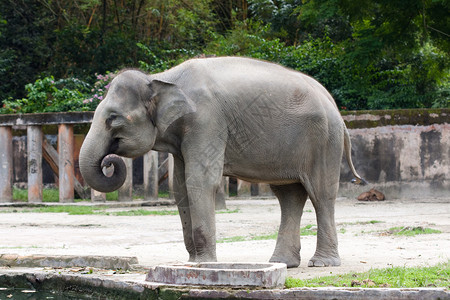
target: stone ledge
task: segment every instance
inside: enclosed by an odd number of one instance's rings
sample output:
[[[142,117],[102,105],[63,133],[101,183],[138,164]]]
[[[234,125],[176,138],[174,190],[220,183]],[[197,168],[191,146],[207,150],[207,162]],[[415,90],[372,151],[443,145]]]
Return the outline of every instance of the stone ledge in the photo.
[[[0,114],[0,126],[19,126],[42,125],[67,124],[87,124],[91,123],[94,114],[93,110],[88,112],[67,112],[45,113],[14,114]]]
[[[450,299],[450,292],[443,288],[320,288],[265,289],[204,288],[204,289],[195,286],[183,287],[170,286],[145,282],[140,278],[146,276],[141,274],[126,276],[104,276],[92,274],[85,275],[73,274],[62,271],[56,272],[49,271],[45,272],[41,269],[27,269],[17,270],[0,268],[0,287],[33,288],[39,291],[75,291],[95,297],[110,297],[117,299],[190,299],[196,298],[213,299],[233,298],[238,299]]]
[[[32,255],[22,256],[15,254],[0,254],[0,266],[7,267],[26,267],[30,268],[39,267],[64,268],[79,267],[90,267],[113,270],[116,269],[128,270],[132,269],[132,265],[136,265],[138,261],[136,257],[101,256],[83,256],[61,255]]]
[[[351,129],[362,128],[369,128],[393,125],[421,125],[442,124],[450,122],[450,109],[446,108],[441,109],[409,109],[387,110],[354,111],[341,111],[341,114],[346,124],[347,128]]]

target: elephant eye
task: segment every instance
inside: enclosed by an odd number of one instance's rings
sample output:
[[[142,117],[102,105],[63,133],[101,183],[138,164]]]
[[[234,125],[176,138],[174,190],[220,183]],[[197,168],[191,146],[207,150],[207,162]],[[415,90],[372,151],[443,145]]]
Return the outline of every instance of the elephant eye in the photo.
[[[116,114],[111,114],[106,120],[105,122],[107,129],[111,129],[112,127],[116,127],[120,125],[118,121],[120,119],[118,115]]]

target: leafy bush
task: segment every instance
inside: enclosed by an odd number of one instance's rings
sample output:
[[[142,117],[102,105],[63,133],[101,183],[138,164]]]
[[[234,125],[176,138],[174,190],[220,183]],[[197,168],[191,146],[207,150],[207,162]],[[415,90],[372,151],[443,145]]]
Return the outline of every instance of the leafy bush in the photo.
[[[109,73],[109,71],[106,75],[96,74],[97,81],[95,82],[94,86],[90,91],[90,96],[83,100],[83,104],[85,105],[83,110],[88,110],[92,111],[95,110],[99,103],[103,100],[106,95],[107,91],[110,87],[110,83],[115,76],[115,73]]]
[[[102,99],[108,88],[109,84],[113,77],[113,74],[97,75],[97,81],[93,87],[89,84],[76,78],[60,79],[56,81],[53,76],[43,78],[37,80],[33,83],[28,84],[24,87],[27,93],[27,98],[3,100],[3,108],[0,108],[0,113],[27,113],[50,112],[79,111],[89,111],[94,110]]]
[[[172,67],[181,63],[186,60],[195,56],[199,54],[198,52],[192,50],[182,49],[165,49],[164,46],[159,45],[159,47],[152,47],[141,43],[137,43],[137,46],[143,51],[144,55],[144,59],[139,61],[139,68],[144,71],[150,73],[155,73],[162,72]]]

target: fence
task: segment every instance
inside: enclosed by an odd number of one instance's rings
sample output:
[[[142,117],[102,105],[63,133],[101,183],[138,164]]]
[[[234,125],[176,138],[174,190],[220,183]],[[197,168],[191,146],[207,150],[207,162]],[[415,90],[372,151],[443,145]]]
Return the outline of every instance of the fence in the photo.
[[[372,185],[381,189],[392,197],[420,197],[430,195],[447,195],[450,188],[450,151],[450,109],[417,109],[415,110],[401,110],[344,112],[343,117],[351,134],[354,163],[360,174],[370,181]],[[77,165],[74,153],[74,127],[77,131],[86,133],[93,116],[93,112],[74,112],[70,113],[57,113],[10,115],[0,115],[0,202],[11,202],[13,193],[13,148],[12,143],[13,131],[27,136],[27,162],[28,202],[41,202],[43,186],[42,179],[42,159],[46,160],[58,178],[59,202],[74,202],[74,189],[83,198],[90,198],[94,201],[106,199],[104,194],[91,190],[91,194],[86,194],[86,189],[74,174]],[[173,169],[173,160],[170,156],[160,163],[156,152],[152,151],[143,156],[143,196],[145,200],[156,199],[161,182],[168,177],[169,194],[172,195]],[[239,180],[224,178],[223,185],[223,192],[217,197],[219,202],[229,195],[231,191],[238,196],[259,196],[272,195],[267,184],[252,184]],[[352,178],[345,160],[341,169],[341,195],[355,197],[362,191],[360,187],[351,186],[346,183]],[[128,171],[127,180],[119,191],[119,200],[124,201],[132,200],[133,185],[132,180],[132,159],[125,159]],[[57,150],[45,139],[44,132],[56,133],[58,137]]]
[[[92,122],[93,112],[70,112],[68,113],[51,113],[8,115],[0,115],[0,202],[11,202],[13,198],[13,131],[24,132],[27,137],[27,172],[28,202],[42,202],[43,181],[42,160],[47,161],[55,175],[58,177],[59,197],[59,202],[74,202],[75,190],[79,196],[85,199],[89,198],[93,201],[102,201],[106,200],[105,194],[92,189],[90,194],[75,176],[76,160],[74,156],[74,127],[78,127],[79,131],[87,131],[87,126]],[[145,200],[153,200],[158,198],[159,187],[162,181],[167,178],[170,198],[173,198],[173,157],[169,154],[167,158],[159,164],[157,152],[151,151],[143,156],[143,196]],[[245,196],[270,194],[268,186],[263,184],[255,185],[241,180],[237,180],[237,196]],[[124,158],[127,169],[127,178],[124,184],[118,191],[118,201],[131,201],[133,196],[132,167],[132,159]],[[224,205],[223,199],[229,195],[229,178],[225,177],[223,181],[223,193],[219,194],[217,205]],[[53,133],[55,126],[57,130],[57,151],[44,136],[44,131]],[[161,169],[163,173],[160,177]]]

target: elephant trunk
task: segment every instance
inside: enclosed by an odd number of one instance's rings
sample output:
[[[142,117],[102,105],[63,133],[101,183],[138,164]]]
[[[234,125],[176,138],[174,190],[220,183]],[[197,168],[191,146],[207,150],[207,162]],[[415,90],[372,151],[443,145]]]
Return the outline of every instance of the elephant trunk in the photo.
[[[126,167],[124,161],[117,155],[108,153],[109,147],[101,147],[102,144],[97,141],[90,139],[89,134],[81,147],[79,161],[80,171],[86,183],[92,188],[98,191],[106,193],[116,190],[122,186],[126,178]],[[103,169],[113,166],[114,170],[112,175],[108,176],[104,174]]]

